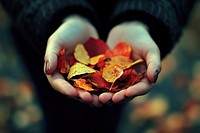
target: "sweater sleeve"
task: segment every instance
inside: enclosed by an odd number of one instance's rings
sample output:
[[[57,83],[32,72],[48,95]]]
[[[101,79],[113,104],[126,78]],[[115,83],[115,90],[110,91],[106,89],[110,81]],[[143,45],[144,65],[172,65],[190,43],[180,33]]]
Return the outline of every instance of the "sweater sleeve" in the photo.
[[[111,27],[120,23],[126,21],[136,20],[141,21],[146,24],[149,28],[149,31],[152,37],[159,47],[161,51],[161,58],[165,57],[167,53],[169,53],[174,44],[177,42],[181,34],[182,30],[186,23],[191,10],[194,4],[195,0],[119,0],[119,2],[114,11],[110,22]]]
[[[86,0],[1,0],[2,5],[14,21],[14,26],[20,33],[29,43],[33,45],[34,49],[36,49],[39,53],[39,54],[43,56],[46,48],[46,45],[48,37],[56,30],[61,23],[64,17],[71,14],[78,14],[83,16],[87,18],[94,18],[89,20],[94,24],[94,25],[98,23],[95,21],[97,21],[95,13],[92,7],[88,4]]]

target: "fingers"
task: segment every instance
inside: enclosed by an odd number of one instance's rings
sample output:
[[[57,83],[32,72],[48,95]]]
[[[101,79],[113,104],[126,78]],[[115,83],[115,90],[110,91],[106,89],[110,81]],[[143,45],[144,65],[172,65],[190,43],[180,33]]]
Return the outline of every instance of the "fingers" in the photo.
[[[118,92],[113,95],[112,100],[114,103],[117,103],[125,99],[127,97],[125,96],[126,90],[122,90]]]
[[[155,83],[157,81],[158,75],[159,74],[161,70],[161,66],[160,53],[158,48],[151,50],[147,53],[146,57],[147,69],[147,76],[150,82]]]
[[[52,87],[59,92],[65,95],[67,95],[71,97],[76,97],[78,94],[77,90],[67,82],[61,74],[57,72],[56,72],[51,75],[47,75],[47,78]]]
[[[93,98],[91,94],[88,92],[84,90],[77,88],[76,89],[78,93],[78,97],[79,97],[84,101],[89,103],[92,102],[93,99],[91,98]]]
[[[152,82],[151,84],[147,78],[142,79],[141,81],[134,85],[128,88],[127,89],[125,93],[125,96],[128,97],[135,97],[141,95],[143,95],[149,92],[152,87]]]
[[[109,92],[105,92],[99,95],[99,97],[100,103],[101,101],[104,105],[105,104],[110,100],[112,100],[113,95],[114,94]]]
[[[126,102],[124,101],[129,101],[133,99],[135,97],[141,95],[143,95],[149,92],[152,87],[152,86],[151,82],[150,84],[147,78],[146,78],[142,80],[140,80],[142,81],[138,83],[128,88],[129,89],[122,90],[118,92],[117,92],[113,95],[112,100],[115,103],[119,103],[123,101]]]
[[[50,75],[47,75],[47,78],[52,87],[59,92],[70,97],[72,97],[76,99],[78,96],[79,98],[77,99],[81,99],[81,101],[83,101],[87,103],[91,103],[98,107],[99,106],[101,106],[101,103],[99,101],[97,96],[93,96],[88,92],[87,91],[75,88],[68,83],[60,73],[56,72]]]

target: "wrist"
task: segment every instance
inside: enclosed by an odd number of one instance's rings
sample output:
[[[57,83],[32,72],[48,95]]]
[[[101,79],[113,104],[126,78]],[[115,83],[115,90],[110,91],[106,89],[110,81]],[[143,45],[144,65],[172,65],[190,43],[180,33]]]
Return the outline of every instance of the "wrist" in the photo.
[[[126,21],[128,22],[124,22],[120,24],[122,26],[129,27],[133,30],[138,31],[149,31],[149,29],[147,25],[140,21]]]
[[[76,14],[71,14],[73,15],[70,15],[66,17],[63,19],[63,23],[65,23],[67,21],[78,21],[89,22],[88,19],[80,15]]]

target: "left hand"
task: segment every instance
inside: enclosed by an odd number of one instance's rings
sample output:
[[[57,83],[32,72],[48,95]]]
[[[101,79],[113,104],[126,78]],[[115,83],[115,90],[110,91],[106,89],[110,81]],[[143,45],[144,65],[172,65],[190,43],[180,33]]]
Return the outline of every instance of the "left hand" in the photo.
[[[98,99],[104,104],[113,103],[118,103],[124,101],[130,100],[137,96],[143,95],[149,92],[152,87],[153,83],[155,83],[157,79],[159,72],[160,74],[161,68],[160,51],[158,47],[154,41],[151,37],[148,31],[148,29],[143,23],[134,21],[132,22],[128,22],[120,24],[112,28],[109,34],[107,41],[107,43],[112,50],[115,46],[117,44],[120,42],[125,42],[131,45],[133,50],[132,58],[135,59],[143,59],[145,62],[147,66],[147,70],[144,75],[144,76],[140,82],[128,88],[115,93],[106,92],[101,94]]]

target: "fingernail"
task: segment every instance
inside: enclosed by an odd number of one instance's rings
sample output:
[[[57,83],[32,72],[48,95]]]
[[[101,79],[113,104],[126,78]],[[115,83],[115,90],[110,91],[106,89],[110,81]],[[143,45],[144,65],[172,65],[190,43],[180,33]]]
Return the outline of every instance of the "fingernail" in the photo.
[[[158,78],[159,71],[157,69],[154,73],[154,78],[153,83],[156,83]]]
[[[47,74],[49,74],[50,66],[48,59],[45,63],[45,74],[49,75]]]

